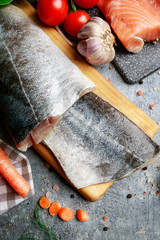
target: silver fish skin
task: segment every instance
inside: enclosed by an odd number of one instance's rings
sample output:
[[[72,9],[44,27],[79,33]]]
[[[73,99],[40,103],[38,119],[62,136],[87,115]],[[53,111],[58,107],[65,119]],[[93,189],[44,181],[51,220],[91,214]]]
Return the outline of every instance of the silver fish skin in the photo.
[[[56,121],[65,112],[84,94],[92,90],[95,86],[87,77],[83,75],[76,65],[72,63],[41,29],[34,24],[20,9],[10,4],[9,6],[0,7],[0,113],[1,119],[10,132],[17,143],[22,142],[34,128],[44,121],[47,117],[55,117]]]
[[[44,141],[44,144],[53,152],[66,174],[68,178],[77,189],[96,184],[118,180],[128,176],[140,167],[150,164],[160,152],[160,146],[157,144],[138,127],[119,111],[107,102],[93,93],[89,93],[84,96],[68,110],[52,132]]]

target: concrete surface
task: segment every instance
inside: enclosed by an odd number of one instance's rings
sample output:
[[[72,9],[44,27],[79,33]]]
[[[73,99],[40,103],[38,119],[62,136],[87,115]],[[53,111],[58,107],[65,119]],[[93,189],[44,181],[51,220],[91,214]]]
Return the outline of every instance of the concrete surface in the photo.
[[[53,170],[52,172],[43,166],[45,162],[31,147],[25,154],[30,161],[32,169],[35,188],[35,196],[25,201],[6,213],[0,216],[0,240],[17,240],[24,230],[29,226],[28,232],[33,232],[39,234],[38,240],[43,240],[47,239],[45,235],[33,225],[33,213],[38,199],[48,191],[52,193],[51,200],[62,202],[62,206],[71,208],[75,211],[80,207],[90,215],[90,220],[85,223],[78,222],[76,218],[69,222],[62,222],[57,216],[53,217],[49,215],[47,210],[40,211],[40,215],[44,222],[63,240],[145,240],[160,240],[160,195],[155,193],[160,187],[160,170],[156,167],[160,162],[160,157],[156,164],[149,166],[147,170],[140,170],[129,177],[113,184],[113,185],[101,199],[97,202],[92,203],[87,201],[78,193],[61,177]],[[160,76],[158,71],[152,74],[145,79],[143,84],[127,85],[122,79],[114,68],[111,70],[109,69],[110,63],[102,66],[96,67],[105,78],[109,77],[113,85],[128,98],[142,109],[158,124],[160,124]],[[9,144],[14,146],[12,139],[6,130],[0,125],[0,137]],[[160,130],[154,138],[160,145]],[[53,191],[52,187],[56,183],[59,187],[59,191]],[[139,90],[143,91],[143,96],[137,96],[136,92]],[[150,105],[154,103],[156,105],[155,109],[151,110]],[[103,219],[104,215],[108,217],[108,221],[104,223]],[[132,198],[127,198],[127,194],[132,194]],[[102,230],[106,226],[108,227],[108,231]],[[69,197],[72,194],[74,198]],[[143,195],[144,191],[147,194]]]

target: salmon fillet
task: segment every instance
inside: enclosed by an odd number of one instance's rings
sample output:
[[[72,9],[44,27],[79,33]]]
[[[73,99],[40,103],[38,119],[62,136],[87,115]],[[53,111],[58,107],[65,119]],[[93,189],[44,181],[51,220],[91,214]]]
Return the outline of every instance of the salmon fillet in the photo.
[[[99,0],[97,5],[104,15],[110,24],[115,33],[121,42],[128,51],[133,53],[137,53],[142,50],[145,41],[154,41],[160,38],[160,0],[131,0],[133,1],[125,0]]]

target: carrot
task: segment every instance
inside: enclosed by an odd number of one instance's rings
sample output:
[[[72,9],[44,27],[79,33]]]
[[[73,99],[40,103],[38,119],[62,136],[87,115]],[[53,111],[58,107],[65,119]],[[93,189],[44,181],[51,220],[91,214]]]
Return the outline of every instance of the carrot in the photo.
[[[84,211],[80,209],[78,209],[77,212],[76,216],[77,214],[77,219],[80,221],[85,222],[89,220],[89,218],[88,214]]]
[[[61,208],[58,214],[61,219],[65,221],[69,221],[72,220],[73,216],[74,218],[74,213],[72,209],[66,208]]]
[[[40,208],[47,209],[50,207],[50,200],[46,197],[41,197],[39,201],[39,205],[42,207]]]
[[[51,216],[52,215],[53,216],[58,214],[60,209],[61,209],[61,204],[58,202],[52,202],[49,208],[49,212]]]
[[[27,194],[30,190],[31,189],[29,185],[26,181],[18,172],[14,167],[10,161],[8,157],[3,151],[0,147],[0,172],[2,175],[14,189],[20,195],[24,198],[25,198]]]

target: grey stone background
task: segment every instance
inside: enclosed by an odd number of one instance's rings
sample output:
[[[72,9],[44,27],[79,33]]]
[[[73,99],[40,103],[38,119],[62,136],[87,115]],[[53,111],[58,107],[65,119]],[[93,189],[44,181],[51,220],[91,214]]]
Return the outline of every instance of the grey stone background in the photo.
[[[47,210],[40,211],[40,215],[44,222],[63,240],[139,240],[143,239],[148,240],[152,239],[156,240],[160,240],[160,195],[155,193],[160,189],[160,171],[157,167],[160,163],[160,157],[157,163],[147,168],[147,170],[140,170],[129,177],[113,184],[112,186],[100,200],[96,202],[88,202],[77,192],[55,171],[50,171],[43,166],[45,162],[36,152],[32,147],[25,154],[29,159],[31,164],[35,189],[35,196],[25,201],[6,213],[0,216],[0,240],[17,240],[24,230],[29,226],[28,232],[34,232],[40,234],[39,240],[46,240],[46,235],[36,228],[33,223],[33,215],[36,204],[41,196],[44,196],[47,191],[51,191],[51,200],[61,202],[62,206],[71,208],[75,211],[80,207],[89,214],[90,218],[89,222],[83,223],[79,222],[76,218],[69,222],[64,222],[56,216],[54,217],[50,216]],[[115,69],[109,69],[110,64],[106,64],[95,68],[106,78],[110,78],[112,83],[117,89],[149,115],[156,123],[160,125],[160,75],[158,71],[145,78],[143,84],[128,85],[124,83],[121,77]],[[14,146],[12,139],[6,130],[0,125],[0,137],[9,144]],[[160,144],[160,130],[153,139]],[[55,183],[59,186],[59,191],[55,192],[52,188]],[[143,96],[137,96],[138,89],[143,92]],[[151,110],[149,106],[154,103],[156,108]],[[107,222],[102,221],[104,216],[109,217]],[[126,196],[132,193],[132,198],[128,199]],[[108,231],[102,230],[105,226],[109,227]],[[72,194],[74,198],[69,197]],[[142,192],[146,192],[145,196]]]

